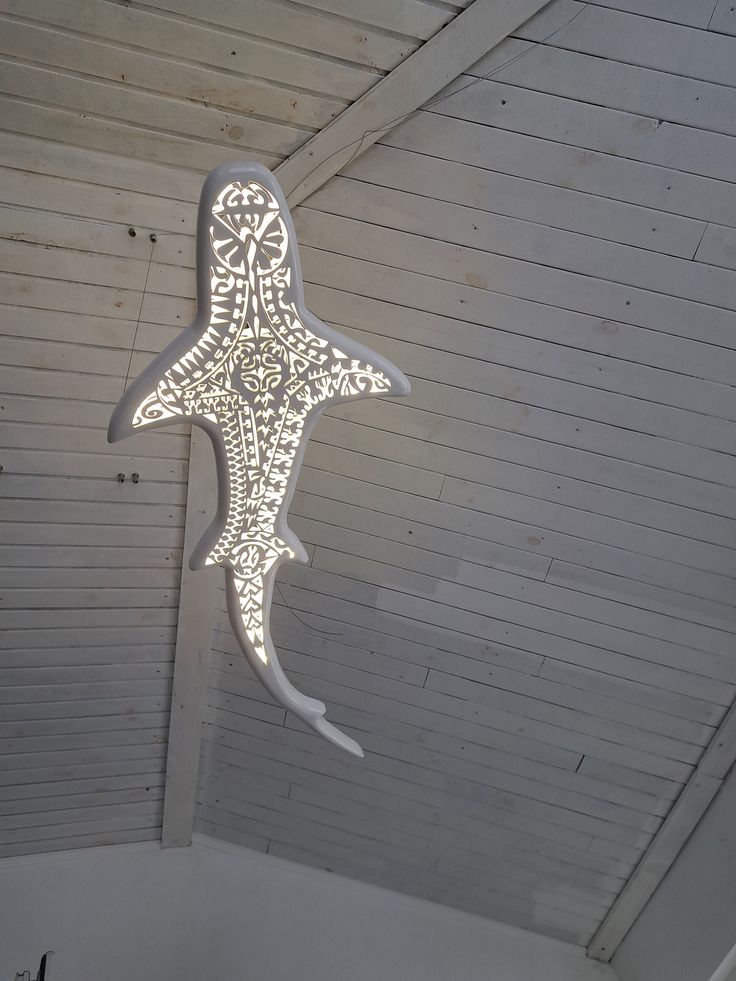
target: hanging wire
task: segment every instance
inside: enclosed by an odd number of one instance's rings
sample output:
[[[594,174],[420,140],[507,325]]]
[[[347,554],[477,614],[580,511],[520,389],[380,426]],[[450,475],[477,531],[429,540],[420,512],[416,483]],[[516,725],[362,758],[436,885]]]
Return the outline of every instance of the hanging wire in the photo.
[[[311,631],[322,634],[336,636],[343,636],[342,631],[334,631],[326,630],[312,626],[300,616],[298,615],[285,597],[279,584],[276,582],[275,587],[278,592],[285,607],[291,614],[296,619],[304,626]]]
[[[152,263],[152,259],[157,240],[152,239],[150,253],[146,273],[134,334],[123,388],[123,393],[127,388],[134,354],[141,320],[143,307],[147,291],[148,282]]]

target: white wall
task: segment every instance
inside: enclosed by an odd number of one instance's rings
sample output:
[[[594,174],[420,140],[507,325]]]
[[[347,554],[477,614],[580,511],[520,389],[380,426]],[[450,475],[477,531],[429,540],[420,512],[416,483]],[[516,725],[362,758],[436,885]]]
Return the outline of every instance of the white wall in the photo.
[[[36,968],[42,951],[53,948],[56,953],[51,981],[126,981],[146,977],[159,981],[318,981],[546,981],[614,981],[612,969],[584,959],[582,949],[363,884],[200,837],[190,849],[163,850],[146,843],[0,861],[0,977],[12,977],[17,970]]]
[[[622,981],[708,981],[736,942],[736,768],[734,768],[685,847],[620,947],[613,962]]]

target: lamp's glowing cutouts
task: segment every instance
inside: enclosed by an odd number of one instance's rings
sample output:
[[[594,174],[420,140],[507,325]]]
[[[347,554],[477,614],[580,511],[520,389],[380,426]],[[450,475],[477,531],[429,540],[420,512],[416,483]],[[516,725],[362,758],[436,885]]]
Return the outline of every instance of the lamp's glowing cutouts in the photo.
[[[124,394],[111,419],[108,436],[112,442],[139,430],[188,420],[206,429],[214,444],[219,483],[218,514],[189,559],[192,570],[212,563],[225,566],[230,622],[252,668],[274,698],[328,740],[362,757],[359,745],[324,719],[325,704],[294,689],[279,664],[269,632],[269,615],[276,569],[286,559],[306,560],[306,553],[285,519],[307,440],[319,411],[332,404],[369,396],[409,394],[409,382],[397,368],[366,348],[337,333],[306,310],[294,230],[284,196],[273,174],[257,164],[220,166],[207,177],[200,200],[197,230],[197,314],[192,324],[160,354]]]

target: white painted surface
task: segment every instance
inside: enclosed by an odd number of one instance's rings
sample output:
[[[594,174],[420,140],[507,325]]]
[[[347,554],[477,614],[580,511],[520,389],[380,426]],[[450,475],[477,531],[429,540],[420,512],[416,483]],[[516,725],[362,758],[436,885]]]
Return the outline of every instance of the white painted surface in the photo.
[[[613,962],[622,981],[711,981],[711,976],[730,952],[736,937],[736,769],[734,769],[656,892],[623,942]]]
[[[126,846],[0,861],[0,947],[5,974],[37,965],[42,950],[55,950],[54,970],[59,979],[127,981],[132,977],[155,978],[159,981],[210,981],[215,978],[320,981],[530,981],[616,981],[612,969],[587,961],[579,949],[557,942],[270,857],[197,839],[192,848],[162,850],[156,847]]]

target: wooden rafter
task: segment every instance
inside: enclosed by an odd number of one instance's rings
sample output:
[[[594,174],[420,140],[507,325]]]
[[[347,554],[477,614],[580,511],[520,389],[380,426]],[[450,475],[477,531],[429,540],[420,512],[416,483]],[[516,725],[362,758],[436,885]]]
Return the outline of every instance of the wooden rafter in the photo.
[[[590,943],[587,954],[591,957],[605,962],[609,962],[675,860],[721,787],[736,758],[736,702],[726,715],[682,792]]]

